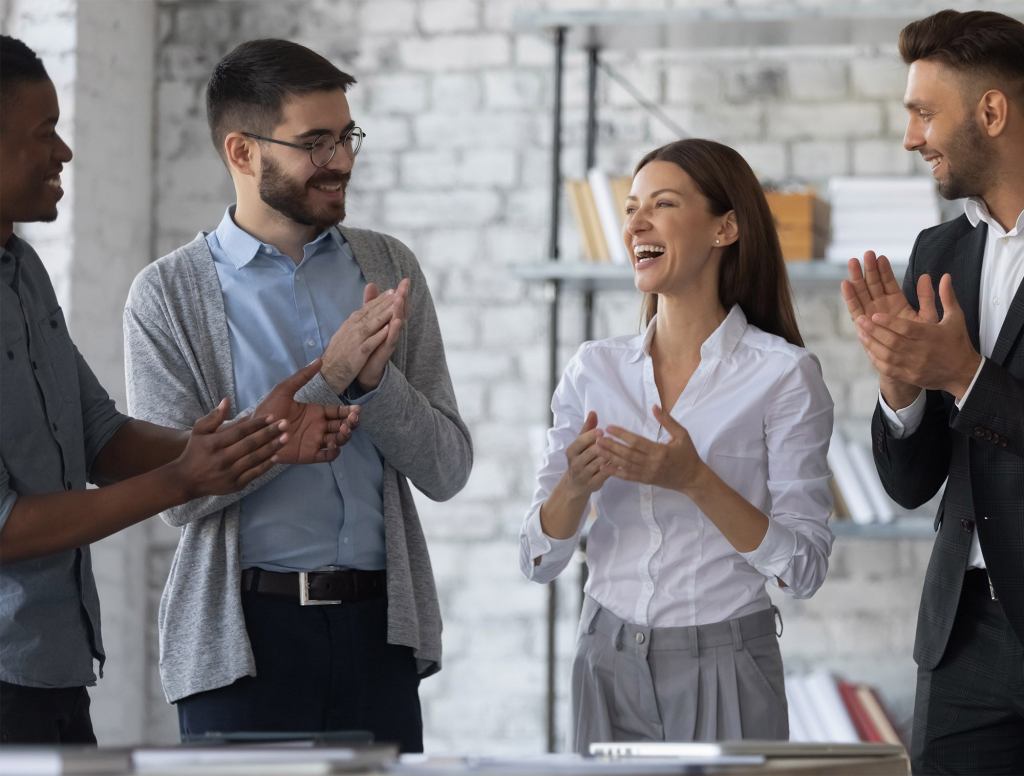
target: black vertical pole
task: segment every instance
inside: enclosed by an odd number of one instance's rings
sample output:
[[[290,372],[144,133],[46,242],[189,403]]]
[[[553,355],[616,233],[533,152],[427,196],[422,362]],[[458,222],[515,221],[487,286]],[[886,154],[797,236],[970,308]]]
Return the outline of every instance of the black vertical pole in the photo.
[[[554,93],[552,117],[551,198],[550,208],[551,216],[549,238],[549,260],[556,261],[560,258],[559,243],[561,176],[563,77],[566,28],[558,27],[555,31]],[[556,724],[556,678],[557,656],[556,630],[558,607],[558,594],[556,582],[548,584],[547,619],[547,653],[546,724],[547,752],[555,752]],[[561,289],[561,281],[553,280],[550,285],[549,326],[549,396],[553,396],[558,380],[559,313]]]
[[[585,173],[596,165],[597,131],[597,82],[599,55],[597,44],[592,42],[587,49],[587,98],[585,152]],[[583,318],[584,340],[592,340],[594,336],[594,291],[589,287],[584,291],[583,304]]]

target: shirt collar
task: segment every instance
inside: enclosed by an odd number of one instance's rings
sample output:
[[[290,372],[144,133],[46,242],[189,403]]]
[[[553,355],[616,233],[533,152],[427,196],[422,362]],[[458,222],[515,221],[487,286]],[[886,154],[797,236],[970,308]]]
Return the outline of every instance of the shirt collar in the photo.
[[[972,226],[976,227],[982,220],[1000,236],[1016,236],[1024,234],[1024,210],[1019,215],[1013,228],[1008,232],[992,217],[984,201],[977,197],[971,197],[964,201],[964,211]]]
[[[239,269],[245,266],[261,253],[269,255],[281,255],[276,247],[261,241],[238,226],[234,220],[235,205],[231,205],[226,210],[215,232],[218,241],[228,261],[234,266]],[[305,246],[305,254],[309,257],[325,243],[331,243],[334,248],[341,248],[345,243],[339,229],[333,227],[323,231]]]
[[[701,345],[701,359],[723,359],[729,356],[741,340],[747,329],[748,325],[745,315],[738,304],[734,304],[723,321]],[[629,361],[635,362],[649,355],[656,328],[657,314],[655,314],[642,335],[637,338],[637,346]]]

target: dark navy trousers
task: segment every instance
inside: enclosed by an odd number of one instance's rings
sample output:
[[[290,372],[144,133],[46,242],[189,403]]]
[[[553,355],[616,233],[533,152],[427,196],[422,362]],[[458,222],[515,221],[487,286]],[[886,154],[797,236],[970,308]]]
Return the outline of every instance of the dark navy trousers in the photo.
[[[182,741],[190,740],[208,733],[370,731],[377,743],[396,742],[402,752],[422,752],[422,721],[418,690],[419,679],[412,649],[386,643],[387,603],[385,598],[336,605],[300,606],[297,599],[252,592],[241,593],[247,630],[255,656],[257,676],[242,678],[228,686],[186,697],[177,703]]]

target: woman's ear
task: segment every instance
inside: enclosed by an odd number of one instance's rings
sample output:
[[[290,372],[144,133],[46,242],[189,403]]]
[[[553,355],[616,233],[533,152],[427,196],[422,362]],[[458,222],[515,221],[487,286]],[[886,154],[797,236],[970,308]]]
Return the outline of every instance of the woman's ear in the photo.
[[[255,177],[258,164],[259,155],[257,142],[239,132],[231,132],[226,135],[223,142],[224,155],[230,171],[246,176]]]
[[[734,209],[730,211],[721,218],[719,229],[715,235],[717,247],[724,247],[735,243],[738,239],[738,226]]]

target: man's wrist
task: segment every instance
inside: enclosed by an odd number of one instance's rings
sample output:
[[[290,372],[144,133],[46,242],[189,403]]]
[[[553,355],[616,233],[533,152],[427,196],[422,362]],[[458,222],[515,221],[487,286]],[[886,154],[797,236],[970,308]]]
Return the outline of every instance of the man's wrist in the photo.
[[[959,371],[956,381],[946,389],[954,398],[958,405],[972,384],[984,359],[977,353],[972,351],[971,358],[967,360],[963,369]]]
[[[883,379],[880,382],[880,391],[886,404],[895,411],[903,410],[914,402],[922,390],[920,387],[898,381]]]

